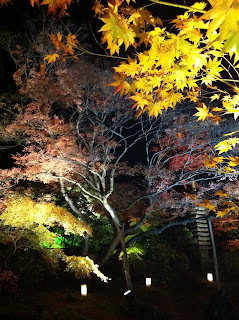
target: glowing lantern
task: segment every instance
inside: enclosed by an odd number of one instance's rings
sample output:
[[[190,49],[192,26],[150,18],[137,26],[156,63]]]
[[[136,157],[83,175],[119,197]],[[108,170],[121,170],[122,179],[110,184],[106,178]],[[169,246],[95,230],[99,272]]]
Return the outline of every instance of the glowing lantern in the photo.
[[[211,273],[207,273],[207,279],[209,282],[213,282],[213,274]]]
[[[151,287],[151,281],[152,283],[151,279],[152,278],[146,278],[146,287]]]
[[[87,285],[86,284],[82,284],[81,287],[81,295],[83,296],[87,296]]]

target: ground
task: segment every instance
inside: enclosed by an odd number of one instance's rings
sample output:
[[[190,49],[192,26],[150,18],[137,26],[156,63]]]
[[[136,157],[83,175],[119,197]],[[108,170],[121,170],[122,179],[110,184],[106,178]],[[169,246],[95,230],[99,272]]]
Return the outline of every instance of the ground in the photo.
[[[18,320],[22,319],[26,320],[30,319],[35,320],[39,319],[44,320],[128,320],[152,320],[156,319],[179,320],[203,320],[211,297],[216,291],[216,286],[201,278],[199,278],[193,281],[188,279],[184,282],[176,284],[172,283],[166,287],[161,287],[153,284],[151,288],[144,287],[144,279],[135,284],[136,307],[133,310],[128,307],[124,294],[124,282],[114,279],[108,284],[104,284],[97,280],[87,280],[88,286],[88,293],[87,297],[82,297],[80,293],[80,286],[83,280],[74,280],[70,278],[66,278],[62,281],[60,279],[54,282],[50,282],[40,289],[31,289],[21,292],[17,296],[3,297],[0,301],[0,320]],[[223,283],[222,285],[226,291],[234,306],[239,306],[239,287],[238,283]]]

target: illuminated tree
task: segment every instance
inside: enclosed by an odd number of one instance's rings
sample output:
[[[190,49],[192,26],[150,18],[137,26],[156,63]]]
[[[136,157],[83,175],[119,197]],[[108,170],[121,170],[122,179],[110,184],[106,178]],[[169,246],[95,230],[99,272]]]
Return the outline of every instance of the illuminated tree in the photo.
[[[175,108],[176,104],[188,99],[196,104],[198,121],[207,119],[218,124],[224,114],[231,114],[236,121],[238,114],[238,93],[237,80],[238,74],[237,70],[238,60],[238,25],[237,21],[238,7],[238,1],[209,1],[211,7],[205,11],[207,4],[203,2],[196,3],[190,7],[185,5],[173,4],[162,1],[152,0],[155,4],[172,6],[185,9],[185,13],[173,20],[174,27],[173,31],[168,31],[167,27],[163,27],[162,21],[158,17],[154,17],[151,12],[143,8],[132,7],[129,1],[110,1],[105,6],[96,0],[94,6],[95,13],[104,23],[101,29],[102,35],[102,43],[107,43],[110,55],[119,54],[124,45],[125,52],[130,47],[130,57],[115,68],[115,80],[111,85],[116,86],[116,91],[130,96],[135,103],[134,107],[138,110],[137,114],[147,111],[149,115],[157,117],[170,108]],[[55,48],[55,52],[48,54],[45,58],[48,64],[59,58],[64,60],[67,55],[71,56],[74,52],[91,53],[83,50],[75,40],[70,42],[67,38],[63,39],[62,35],[58,32],[57,36],[51,33],[50,38]],[[213,157],[221,163],[220,168],[226,173],[237,172],[238,161],[237,157],[223,156],[225,157]],[[239,141],[235,136],[220,142],[214,147],[220,154],[232,149]],[[49,12],[57,13],[57,1],[49,7]],[[234,130],[228,134],[233,135],[238,131]],[[69,45],[73,52],[68,54]]]
[[[72,270],[76,277],[87,276],[93,273],[100,277],[103,281],[107,282],[108,278],[103,275],[98,269],[98,266],[88,257],[67,256],[56,242],[58,235],[48,229],[56,225],[61,225],[64,229],[65,234],[73,233],[74,234],[79,234],[83,236],[85,232],[91,233],[89,226],[80,221],[65,209],[55,205],[54,203],[35,203],[30,197],[22,196],[18,194],[13,194],[4,200],[5,207],[0,216],[1,236],[1,243],[10,245],[12,252],[6,257],[5,264],[7,268],[7,260],[18,250],[27,250],[30,248],[40,251],[47,259],[54,269],[58,265],[59,259],[65,261],[66,265],[66,271]],[[46,249],[50,247],[55,249],[53,250]]]
[[[114,98],[108,86],[109,80],[97,78],[97,70],[92,71],[80,61],[64,67],[60,65],[69,57],[75,61],[81,53],[91,53],[79,45],[76,35],[58,32],[49,34],[54,50],[46,54],[44,60],[38,63],[26,61],[20,66],[14,75],[15,81],[27,100],[23,107],[18,105],[14,107],[19,112],[12,123],[6,119],[2,135],[8,140],[10,136],[24,145],[19,153],[14,155],[15,167],[0,171],[4,189],[23,180],[47,183],[59,183],[62,194],[73,212],[84,222],[88,222],[76,204],[74,194],[77,190],[96,204],[100,203],[115,232],[112,242],[107,254],[110,256],[120,241],[123,254],[123,261],[128,287],[131,287],[127,258],[125,236],[139,231],[143,224],[155,210],[163,209],[159,202],[172,201],[176,193],[175,188],[193,184],[231,173],[239,163],[236,156],[218,157],[210,151],[216,145],[220,153],[228,151],[239,142],[237,137],[218,143],[218,139],[210,139],[207,127],[201,135],[182,129],[195,123],[189,111],[185,109],[185,120],[180,128],[167,110],[188,99],[196,104],[198,120],[209,120],[213,126],[222,124],[221,115],[226,112],[232,114],[237,118],[237,87],[221,77],[223,58],[235,71],[238,61],[236,42],[238,25],[227,21],[235,21],[234,16],[237,12],[231,2],[211,1],[212,7],[211,11],[204,11],[205,5],[201,3],[190,7],[182,6],[189,11],[173,20],[176,30],[170,32],[162,26],[162,21],[144,8],[132,8],[129,3],[112,1],[104,7],[96,0],[94,9],[104,24],[100,31],[103,32],[102,42],[107,44],[111,55],[119,53],[123,43],[126,50],[130,48],[130,57],[115,68],[116,74],[112,85],[116,87]],[[114,195],[117,178],[136,175],[143,180],[144,188],[141,197],[132,199],[132,203],[119,209],[114,203]],[[124,162],[126,155],[138,141],[145,141],[145,165],[129,166]],[[42,1],[41,5],[47,5],[50,13],[56,14],[57,10],[63,15],[71,2]],[[131,214],[127,212],[140,203],[144,203],[146,209],[128,229]],[[117,93],[129,95],[135,104],[138,120],[133,120],[134,114],[130,109],[132,105],[127,98],[119,99]],[[234,90],[235,95],[212,85],[219,80]],[[199,204],[214,212],[214,207],[208,199],[204,199]],[[208,176],[206,167],[218,169]],[[222,101],[222,105],[214,106],[215,101]],[[86,235],[85,250],[86,254],[88,235]],[[38,4],[38,1],[31,1],[31,5]],[[209,92],[209,99],[204,98]]]
[[[159,17],[154,17],[152,13],[144,8],[133,7],[131,1],[110,1],[105,6],[95,0],[93,9],[102,22],[102,43],[107,43],[111,56],[129,48],[129,58],[121,57],[124,61],[115,68],[115,81],[111,84],[116,87],[116,91],[130,96],[135,103],[134,107],[138,110],[137,115],[146,111],[152,116],[157,117],[170,108],[175,108],[176,104],[188,99],[196,104],[198,120],[209,120],[220,125],[222,116],[226,114],[232,115],[236,121],[238,112],[237,84],[238,44],[238,25],[237,21],[238,7],[238,0],[230,1],[221,1],[223,0],[196,3],[190,7],[185,5],[169,3],[164,1],[152,0],[154,4],[178,7],[185,10],[184,14],[178,16],[171,23],[175,26],[171,32],[162,23]],[[77,36],[70,33],[64,35],[60,32],[52,32],[48,35],[54,47],[53,51],[46,54],[44,60],[39,63],[42,76],[49,70],[49,64],[59,61],[66,61],[67,56],[76,60],[80,54],[94,54],[82,47],[77,40]],[[226,173],[237,173],[238,157],[229,155],[209,158],[210,167],[213,163],[219,164],[220,170]],[[65,15],[72,0],[60,1],[33,1],[29,4],[34,5],[48,6],[48,13]],[[217,143],[215,147],[219,154],[229,151],[236,146],[239,140],[235,136]],[[237,130],[232,129],[231,135],[235,134]],[[1,5],[9,2],[2,0]]]
[[[114,232],[112,240],[102,262],[106,262],[120,244],[121,255],[128,288],[132,288],[127,257],[132,247],[127,248],[126,237],[142,233],[142,227],[152,214],[157,214],[157,219],[171,220],[179,216],[183,217],[192,204],[193,200],[187,200],[180,213],[176,211],[185,196],[182,191],[184,186],[220,176],[217,172],[208,175],[202,164],[205,159],[204,153],[216,143],[209,138],[209,128],[193,124],[187,125],[189,116],[183,115],[185,106],[165,117],[153,119],[143,113],[135,120],[134,113],[129,107],[129,100],[119,98],[108,86],[106,76],[92,68],[86,63],[77,62],[64,67],[57,63],[48,75],[43,74],[32,69],[26,73],[26,66],[19,68],[14,75],[26,102],[23,106],[15,106],[15,117],[3,119],[1,137],[6,141],[15,141],[20,145],[19,152],[12,155],[14,162],[12,167],[1,170],[2,192],[15,185],[21,185],[21,180],[57,185],[70,209],[85,225],[89,223],[87,215],[79,206],[79,199],[83,195],[103,217],[107,218]],[[90,231],[86,231],[83,255],[87,254]],[[162,231],[166,228],[183,223],[185,219],[163,226]],[[134,153],[135,145],[139,150],[140,161]],[[171,206],[171,213],[167,210]],[[121,190],[123,184],[125,191]],[[205,141],[206,132],[208,137]],[[176,191],[177,186],[180,192]],[[64,224],[64,220],[59,224]]]

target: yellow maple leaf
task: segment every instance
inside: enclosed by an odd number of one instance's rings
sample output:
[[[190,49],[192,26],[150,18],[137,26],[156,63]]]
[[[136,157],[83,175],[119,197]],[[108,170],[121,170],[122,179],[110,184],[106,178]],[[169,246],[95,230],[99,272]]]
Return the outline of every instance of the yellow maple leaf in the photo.
[[[226,167],[225,169],[224,167],[224,172],[228,173],[232,173],[236,171],[230,167]]]
[[[212,205],[208,200],[202,200],[205,201],[205,208],[209,210],[210,211],[211,211],[215,212],[216,210],[216,206]]]
[[[110,14],[112,13],[110,13],[108,18],[101,18],[101,20],[106,24],[98,31],[106,32],[105,36],[107,39],[107,37],[113,41],[117,41],[118,39],[118,35],[122,32],[122,28],[120,24],[120,15]]]
[[[170,92],[169,90],[168,101],[168,107],[170,107],[174,109],[174,107],[175,107],[177,103],[181,103],[182,99],[183,99],[183,95],[182,94],[178,92],[174,92],[172,89]],[[167,106],[165,109],[167,110]]]
[[[164,108],[160,102],[156,102],[154,103],[149,103],[147,107],[147,110],[150,116],[155,117],[157,117],[160,113],[162,116],[162,110],[164,110]]]
[[[120,95],[125,94],[126,94],[132,91],[131,88],[130,83],[124,80],[126,80],[126,76],[121,74],[119,75],[114,75],[115,81],[110,84],[110,86],[113,86],[117,88],[115,91],[115,93],[120,92]]]
[[[188,78],[191,74],[186,65],[176,65],[175,68],[171,69],[171,73],[168,77],[169,80],[171,81],[175,81],[175,84],[178,90],[183,90],[187,85],[187,76]]]
[[[59,59],[59,54],[55,53],[54,54],[50,54],[45,57],[44,60],[48,60],[48,64],[52,62],[55,62],[58,57]]]
[[[223,162],[224,158],[222,157],[214,157],[211,159],[209,158],[207,154],[205,154],[205,157],[206,159],[203,163],[204,166],[209,168],[210,169],[215,167],[216,169],[218,164]]]
[[[136,34],[130,26],[127,19],[126,20],[122,14],[122,16],[120,15],[116,12],[112,13],[109,13],[109,17],[103,18],[100,19],[105,23],[103,26],[99,31],[103,32],[102,43],[108,42],[108,49],[110,49],[110,53],[112,56],[115,52],[119,53],[119,48],[124,42],[125,48],[126,51],[130,44],[131,46],[135,41]]]
[[[220,190],[215,192],[215,196],[219,196],[220,198],[223,197],[227,197],[227,194],[223,193],[224,192]]]
[[[189,89],[196,88],[198,87],[197,82],[197,80],[195,79],[188,79],[187,84],[189,88]]]
[[[197,9],[202,10],[206,7],[206,3],[202,2],[198,2],[194,3],[191,7],[192,9]],[[196,11],[198,10],[194,10]]]
[[[216,215],[218,218],[222,218],[228,213],[226,213],[223,211],[218,211],[217,210]]]
[[[149,102],[147,98],[144,94],[143,92],[137,93],[136,91],[135,95],[131,96],[130,98],[134,100],[135,101],[136,101],[135,107],[136,106],[142,109],[149,104]]]
[[[220,97],[219,94],[214,94],[214,95],[210,97],[211,102],[212,101],[217,100],[219,100]],[[215,111],[215,110],[214,109],[214,111]]]
[[[114,68],[116,72],[122,74],[123,72],[126,76],[130,76],[132,77],[139,73],[140,68],[139,67],[139,63],[138,65],[137,60],[133,60],[129,58],[128,60],[128,64],[124,63],[123,63],[117,67],[114,67]]]
[[[232,138],[222,141],[215,146],[215,148],[218,152],[219,150],[219,154],[226,152],[229,150],[231,150],[234,146],[235,148],[235,145],[239,143],[239,138]]]
[[[199,111],[193,115],[198,117],[197,121],[202,120],[204,121],[207,117],[209,112],[209,107],[206,107],[206,106],[203,102],[202,107],[199,107],[195,108]]]
[[[225,113],[228,113],[233,114],[234,118],[234,120],[238,120],[237,119],[239,116],[239,107],[235,108],[228,108],[228,112]]]
[[[227,95],[223,97],[223,106],[226,110],[226,114],[233,114],[234,116],[234,118],[236,121],[239,115],[239,95],[237,94],[233,96]]]
[[[239,165],[239,157],[235,156],[236,157],[232,156],[229,156],[230,161],[229,161],[228,165],[234,167]]]
[[[222,43],[222,41],[227,40],[225,45],[227,50],[232,47],[237,45],[238,38],[237,34],[239,30],[238,22],[239,12],[239,4],[238,0],[219,0],[213,1],[212,0],[208,1],[212,4],[212,9],[210,10],[202,16],[202,19],[207,19],[212,20],[208,28],[207,32],[207,36],[209,36],[219,28],[219,39]],[[230,46],[227,42],[230,41]]]
[[[203,199],[203,203],[195,203],[195,205],[199,206],[204,207],[210,211],[214,211],[214,212],[216,211],[216,207],[212,204],[211,203],[209,200],[205,199]]]
[[[228,36],[223,48],[225,52],[235,52],[237,55],[239,52],[239,36],[238,31],[230,31],[228,34]]]
[[[220,67],[221,63],[221,60],[218,60],[216,56],[214,59],[211,59],[210,56],[206,65],[205,64],[207,74],[210,75],[220,77],[220,71],[224,70],[222,69],[224,68]]]
[[[170,50],[166,52],[161,55],[161,57],[159,57],[158,61],[159,65],[160,63],[162,67],[164,69],[170,69],[174,62],[175,56],[175,50]]]
[[[120,45],[116,42],[115,42],[108,40],[108,44],[107,49],[110,49],[110,54],[111,56],[116,52],[119,56],[119,51]]]

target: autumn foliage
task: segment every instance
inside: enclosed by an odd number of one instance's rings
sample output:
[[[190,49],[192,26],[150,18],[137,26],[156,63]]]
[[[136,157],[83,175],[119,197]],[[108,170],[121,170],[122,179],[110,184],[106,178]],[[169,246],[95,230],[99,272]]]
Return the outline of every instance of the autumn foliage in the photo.
[[[58,264],[60,259],[66,262],[66,271],[72,270],[77,278],[84,276],[89,277],[92,272],[99,276],[103,281],[107,282],[108,278],[103,275],[98,269],[98,266],[88,257],[70,256],[72,257],[66,256],[60,246],[56,244],[57,234],[49,230],[50,227],[57,226],[61,226],[64,230],[64,234],[79,234],[83,236],[85,232],[90,233],[91,231],[87,225],[77,219],[65,209],[55,205],[54,203],[36,203],[31,198],[22,196],[18,194],[12,194],[9,198],[5,200],[6,209],[0,214],[0,220],[2,231],[1,242],[8,244],[14,243],[14,249],[13,254],[17,250],[26,250],[33,248],[43,253],[55,268]],[[13,228],[11,235],[8,235],[8,228],[4,233],[4,226]],[[45,249],[50,247],[55,249],[53,250]]]
[[[238,174],[239,158],[236,153],[236,148],[239,143],[238,132],[225,124],[231,117],[235,122],[239,116],[238,77],[239,47],[238,0],[211,0],[206,3],[197,1],[193,6],[178,5],[186,11],[164,26],[164,22],[145,7],[140,7],[129,0],[113,0],[103,4],[96,0],[93,9],[100,22],[101,48],[105,54],[90,52],[81,45],[76,34],[51,31],[47,37],[52,49],[37,61],[28,57],[23,63],[19,63],[14,78],[20,94],[24,96],[24,104],[17,102],[14,107],[14,119],[10,117],[2,120],[1,135],[4,142],[14,141],[21,146],[20,150],[12,155],[13,166],[0,171],[2,195],[7,188],[13,188],[23,182],[31,183],[56,184],[64,199],[74,215],[52,203],[36,203],[29,197],[3,197],[1,220],[3,225],[26,232],[40,243],[46,241],[53,245],[57,235],[47,229],[58,223],[64,228],[64,232],[85,235],[86,244],[91,231],[88,225],[88,218],[78,208],[79,194],[89,200],[99,216],[107,218],[114,233],[108,256],[121,244],[123,267],[130,288],[127,260],[126,235],[134,237],[142,231],[142,227],[152,217],[170,219],[184,215],[194,206],[202,206],[210,213],[222,217],[239,211],[236,199],[223,190],[222,180],[232,178]],[[97,77],[101,70],[87,70],[87,63],[79,57],[83,54],[122,59],[114,68],[114,80],[109,77]],[[54,259],[61,259],[66,262],[66,270],[73,269],[77,274],[93,272],[106,281],[91,259],[86,257],[67,256],[57,247]],[[31,6],[47,6],[49,14],[65,16],[72,0],[30,0]],[[144,142],[144,161],[130,166],[123,158],[134,145]],[[140,179],[141,189],[135,186],[128,189],[133,196],[125,201],[121,200],[120,180],[130,178]],[[178,105],[194,106],[194,112],[184,107],[183,114],[172,116]],[[24,207],[29,209],[23,221]],[[143,212],[135,213],[140,206]],[[184,208],[178,213],[179,204]],[[137,200],[135,189],[140,195]],[[1,0],[0,5],[9,2]],[[151,0],[160,5],[161,1]],[[214,129],[223,126],[221,131]]]
[[[238,46],[237,1],[221,1],[209,1],[211,8],[204,2],[198,2],[190,7],[183,5],[178,5],[178,7],[185,9],[185,13],[179,16],[171,22],[175,28],[170,32],[163,24],[159,17],[155,17],[151,12],[144,8],[133,7],[131,1],[111,1],[104,5],[96,0],[93,7],[96,16],[104,23],[99,31],[102,32],[102,44],[106,43],[111,56],[117,52],[118,56],[123,47],[125,51],[131,47],[131,52],[127,58],[115,68],[115,81],[110,84],[116,87],[115,92],[128,95],[134,102],[137,116],[146,111],[152,116],[157,117],[170,108],[175,108],[176,104],[181,103],[188,98],[195,104],[197,111],[194,115],[200,120],[208,120],[219,124],[223,116],[229,114],[233,115],[236,121],[238,114],[238,92],[236,79],[229,70],[229,66],[237,75],[238,57]],[[91,53],[82,49],[75,36],[69,33],[63,41],[63,34],[58,33],[49,35],[51,41],[55,48],[55,52],[49,53],[45,58],[48,64],[54,62],[58,59],[64,61],[68,56],[77,59],[77,52]],[[48,5],[48,12],[55,15],[59,8],[61,15],[65,13],[72,1],[45,1],[41,3],[34,1],[38,5]],[[220,142],[214,147],[220,154],[229,151],[239,143],[238,138],[233,136]],[[235,172],[235,162],[226,156],[219,159],[221,170],[226,173]],[[210,93],[209,99],[205,100],[202,93],[207,89]],[[40,67],[43,75],[45,71],[45,66],[43,62]],[[215,84],[220,82],[224,85],[220,88]]]

